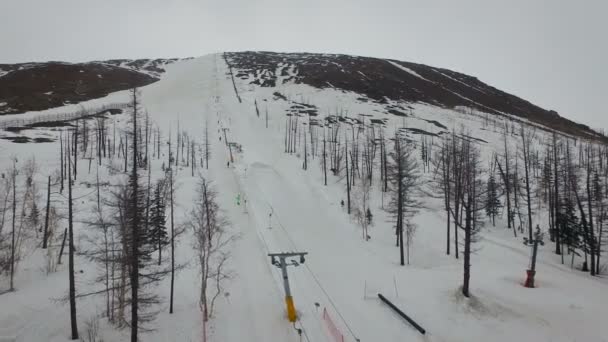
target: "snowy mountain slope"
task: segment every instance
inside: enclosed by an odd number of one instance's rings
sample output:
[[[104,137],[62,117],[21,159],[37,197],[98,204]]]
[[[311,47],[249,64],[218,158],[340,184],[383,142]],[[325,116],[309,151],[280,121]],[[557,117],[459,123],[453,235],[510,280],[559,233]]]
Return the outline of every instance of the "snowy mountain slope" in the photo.
[[[445,220],[441,200],[429,196],[423,200],[426,208],[414,219],[418,227],[410,266],[399,267],[392,224],[381,208],[389,200],[375,187],[371,196],[374,224],[367,242],[361,236],[361,229],[339,204],[345,197],[344,179],[330,175],[324,187],[320,150],[310,151],[308,171],[302,170],[303,157],[301,148],[297,154],[284,154],[286,114],[290,114],[321,134],[326,123],[341,121],[348,136],[361,125],[383,127],[389,136],[399,129],[416,145],[425,137],[437,142],[454,128],[475,138],[486,161],[502,147],[502,128],[509,119],[487,113],[481,109],[451,108],[430,103],[415,103],[399,98],[376,101],[361,99],[362,94],[334,86],[320,88],[298,81],[302,68],[281,64],[274,84],[260,81],[269,72],[250,72],[229,59],[230,68],[221,53],[170,64],[161,80],[141,88],[143,105],[165,140],[178,128],[200,142],[206,123],[211,133],[212,149],[209,170],[196,169],[214,182],[219,192],[220,205],[232,224],[230,232],[239,237],[231,246],[230,270],[233,274],[217,304],[216,315],[208,324],[208,341],[334,341],[322,313],[325,308],[346,341],[511,341],[514,337],[526,341],[602,341],[607,339],[600,323],[607,310],[600,300],[608,288],[605,279],[593,279],[562,264],[549,248],[540,249],[537,290],[521,287],[529,259],[529,249],[507,229],[502,218],[495,228],[485,227],[473,259],[472,300],[460,296],[462,262],[444,254]],[[64,265],[48,277],[40,270],[44,260],[41,250],[31,246],[16,276],[17,291],[0,295],[0,315],[0,335],[19,341],[67,341],[69,324],[67,305],[54,300],[67,294],[67,272]],[[156,330],[142,336],[143,341],[202,341],[202,319],[198,304],[199,281],[190,231],[177,241],[177,261],[190,264],[176,276],[176,314],[168,314],[166,302],[158,309],[162,312],[152,324]],[[11,167],[10,156],[16,156],[21,164],[33,154],[41,168],[34,181],[43,190],[47,174],[56,174],[59,143],[21,144],[0,140],[1,169]],[[294,327],[304,330],[301,338],[285,317],[280,270],[270,264],[267,252],[308,251],[305,264],[288,269],[299,320]],[[90,216],[95,197],[85,183],[95,181],[96,168],[83,159],[78,164],[77,200],[78,222],[76,226],[78,249],[87,247],[87,238],[97,237],[83,222]],[[192,203],[196,181],[188,167],[179,164],[176,221],[183,223]],[[79,294],[99,289],[96,266],[82,256],[76,257]],[[382,293],[429,331],[424,338],[376,298],[377,293]],[[104,311],[104,298],[92,296],[77,301],[81,330],[89,316]],[[128,330],[118,330],[102,320],[101,330],[105,340],[128,341]],[[227,168],[230,157],[221,129],[227,129],[228,140],[242,146],[242,152],[233,151],[234,162]],[[106,165],[119,160],[105,160],[99,170],[101,178],[114,182],[124,176],[110,172]],[[162,175],[160,168],[167,158],[164,145],[161,157],[151,160],[154,180]],[[120,128],[127,125],[128,117],[126,113],[106,117]],[[33,131],[56,139],[61,129],[38,128]],[[53,202],[65,211],[65,196],[53,194]],[[166,298],[169,290],[167,279],[155,290]],[[410,66],[404,66],[414,78],[428,76]],[[520,142],[514,133],[507,140],[514,152]],[[535,142],[545,141],[548,133],[539,130]],[[547,217],[535,217],[545,228]],[[239,206],[234,201],[239,193],[244,200]]]
[[[527,101],[492,87],[471,76],[449,70],[408,62],[344,55],[293,53],[254,52],[225,53],[229,63],[239,70],[234,75],[247,83],[270,87],[290,81],[319,88],[333,88],[361,94],[360,100],[384,103],[388,100],[424,103],[452,109],[463,107],[482,112],[503,116],[509,116],[513,119],[522,119],[580,137],[605,139],[587,126],[562,118],[554,111],[543,109]],[[396,108],[398,111],[406,108]]]

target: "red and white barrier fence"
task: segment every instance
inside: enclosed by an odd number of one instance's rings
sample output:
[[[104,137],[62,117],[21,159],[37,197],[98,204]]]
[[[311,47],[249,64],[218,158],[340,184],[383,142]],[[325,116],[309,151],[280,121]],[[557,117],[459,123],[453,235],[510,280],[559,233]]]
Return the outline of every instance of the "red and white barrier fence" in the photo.
[[[324,308],[322,317],[329,331],[335,342],[343,342],[345,341],[344,336],[339,330],[331,318],[326,308]]]

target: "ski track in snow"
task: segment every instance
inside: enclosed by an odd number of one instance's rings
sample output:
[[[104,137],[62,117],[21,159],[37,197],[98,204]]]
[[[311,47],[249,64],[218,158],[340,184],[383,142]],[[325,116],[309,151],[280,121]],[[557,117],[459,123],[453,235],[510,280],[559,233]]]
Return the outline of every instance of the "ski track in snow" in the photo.
[[[413,70],[392,61],[387,60],[387,62],[399,69],[408,73],[414,76],[431,83],[435,83],[434,82],[425,78]]]

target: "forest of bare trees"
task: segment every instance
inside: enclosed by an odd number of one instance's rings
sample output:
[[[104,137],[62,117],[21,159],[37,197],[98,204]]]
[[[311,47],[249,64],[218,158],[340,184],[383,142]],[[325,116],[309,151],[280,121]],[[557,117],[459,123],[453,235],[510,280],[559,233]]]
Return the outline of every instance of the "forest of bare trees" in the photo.
[[[490,149],[463,129],[435,138],[424,135],[417,141],[398,129],[392,138],[382,122],[368,120],[361,116],[353,118],[340,110],[321,121],[303,114],[287,113],[284,131],[284,151],[303,159],[303,169],[308,168],[308,159],[317,159],[323,176],[323,185],[338,182],[343,184],[344,196],[341,202],[345,212],[361,227],[363,239],[368,240],[373,237],[373,190],[378,189],[381,196],[381,207],[390,215],[401,264],[409,263],[409,250],[416,228],[414,216],[422,204],[417,200],[429,189],[438,190],[446,218],[445,253],[463,261],[463,295],[470,296],[471,259],[477,249],[474,244],[481,239],[483,225],[488,222],[493,226],[504,219],[506,229],[511,230],[514,238],[526,237],[530,242],[536,229],[541,228],[548,232],[555,252],[564,264],[568,255],[572,268],[576,257],[582,258],[579,270],[595,275],[606,271],[598,262],[605,248],[608,189],[608,147],[593,141],[587,142],[557,133],[537,132],[534,127],[505,121],[502,127],[494,121],[494,131],[503,129],[500,143]]]
[[[7,277],[6,291],[19,291],[19,284],[15,275],[23,258],[40,250],[45,264],[40,266],[48,275],[62,268],[62,256],[68,255],[65,303],[69,303],[70,340],[99,341],[99,319],[105,319],[117,329],[130,329],[131,341],[144,340],[139,333],[153,330],[149,324],[162,308],[167,297],[169,313],[174,313],[174,305],[176,273],[187,265],[176,260],[176,240],[186,232],[183,221],[175,222],[174,215],[175,206],[176,176],[180,169],[187,169],[192,176],[208,168],[211,157],[211,137],[206,123],[204,137],[200,142],[180,129],[164,137],[140,104],[139,91],[133,88],[127,111],[128,122],[120,128],[106,115],[87,115],[81,112],[66,129],[60,131],[58,149],[58,170],[41,170],[34,159],[20,160],[13,158],[9,169],[3,170],[0,180],[0,274]],[[230,274],[222,269],[229,252],[226,246],[231,239],[227,234],[225,242],[218,232],[217,240],[207,246],[212,246],[211,258],[204,266],[214,270],[203,272],[209,277],[200,288],[220,286]],[[79,301],[90,296],[103,296],[104,310],[99,315],[86,321],[80,317],[77,309]],[[78,270],[85,258],[99,265],[94,281],[83,289]],[[219,208],[214,201],[211,231],[220,232],[222,227]],[[159,295],[159,285],[170,282],[166,295]],[[206,318],[211,315],[212,309],[205,306],[203,312]],[[83,193],[93,205],[83,204]],[[80,213],[89,213],[84,220]],[[199,229],[209,230],[207,225]],[[79,177],[84,172],[88,177]],[[210,300],[215,301],[216,293]],[[192,231],[194,237],[198,231]]]

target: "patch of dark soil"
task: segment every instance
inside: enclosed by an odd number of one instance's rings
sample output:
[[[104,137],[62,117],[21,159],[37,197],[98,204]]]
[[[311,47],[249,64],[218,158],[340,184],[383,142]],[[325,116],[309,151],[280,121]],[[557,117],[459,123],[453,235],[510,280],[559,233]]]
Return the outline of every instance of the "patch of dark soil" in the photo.
[[[28,126],[26,127],[33,128],[41,128],[66,127],[73,127],[74,125],[66,121],[45,121],[43,122],[38,122],[26,125]]]
[[[448,128],[442,124],[437,121],[433,120],[422,119],[425,121],[435,125],[435,126],[440,128],[445,129],[447,130]]]
[[[5,131],[14,132],[16,133],[21,131],[24,130],[28,129],[27,127],[23,127],[11,126],[5,128]]]
[[[17,68],[6,75],[0,78],[0,102],[7,103],[6,107],[10,109],[0,114],[16,114],[31,111],[37,111],[62,106],[67,103],[76,103],[105,96],[110,93],[135,87],[140,87],[154,82],[159,79],[143,73],[107,64],[91,63],[73,64],[54,62],[50,62],[21,69]]]
[[[388,112],[389,113],[397,116],[406,117],[409,115],[405,113],[394,109],[389,109]]]
[[[401,128],[414,134],[418,134],[432,136],[438,137],[439,135],[435,133],[429,132],[421,129],[415,128]]]
[[[31,143],[29,142],[38,143],[43,143],[54,142],[55,140],[50,138],[44,137],[37,137],[33,139],[29,137],[25,136],[15,136],[11,137],[1,137],[1,139],[7,140],[12,142],[15,143]]]
[[[480,138],[473,137],[465,134],[460,135],[465,139],[472,140],[480,142],[486,143],[488,142]]]
[[[28,137],[24,136],[17,136],[13,137],[2,137],[1,139],[7,140],[12,142],[15,143],[28,143],[32,140]]]
[[[386,119],[372,119],[370,120],[372,124],[379,124],[383,125],[386,124]]]
[[[285,96],[278,92],[274,92],[273,95],[275,98],[276,99],[281,99],[287,101],[287,98]]]
[[[109,109],[108,111],[110,115],[115,115],[120,114],[124,111],[121,109]]]

